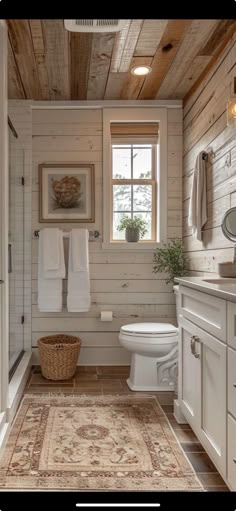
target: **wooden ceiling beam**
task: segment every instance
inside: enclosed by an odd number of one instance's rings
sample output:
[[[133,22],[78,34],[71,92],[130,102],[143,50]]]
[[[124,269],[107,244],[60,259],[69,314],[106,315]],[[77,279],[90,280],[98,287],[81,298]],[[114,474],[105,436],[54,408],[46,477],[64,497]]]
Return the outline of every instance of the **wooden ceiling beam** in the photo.
[[[93,34],[89,33],[71,33],[70,44],[70,59],[71,63],[70,67],[71,79],[71,100],[83,100],[87,99],[87,92],[89,76],[90,61],[91,57]]]
[[[8,98],[11,99],[26,99],[26,95],[22,84],[20,75],[11,46],[10,40],[8,38]]]
[[[116,100],[120,99],[124,86],[128,76],[128,72],[124,73],[112,73],[110,72],[109,74],[104,97],[105,100]]]
[[[111,33],[104,34],[93,34],[92,51],[92,55],[90,63],[89,77],[88,84],[87,99],[91,100],[95,100],[104,99],[105,91],[110,67],[111,61],[112,52],[114,44],[115,38],[115,34]]]
[[[166,96],[171,99],[174,99],[178,93],[178,87],[198,53],[203,44],[208,40],[218,23],[218,20],[200,20],[194,19],[189,27],[169,70],[158,91],[157,99],[164,99]]]
[[[113,50],[111,68],[108,77],[104,98],[111,100],[120,99],[124,86],[129,75],[128,74],[135,49],[140,33],[142,26],[143,20],[132,20],[124,29],[122,35],[116,37]]]
[[[143,21],[143,23],[135,49],[134,56],[137,57],[141,56],[148,57],[152,57],[154,56],[163,34],[167,26],[168,20],[148,19]]]
[[[43,32],[41,20],[36,19],[34,20],[29,20],[30,27],[33,45],[36,63],[37,63],[38,73],[40,85],[42,100],[49,100],[51,99],[50,95],[49,86],[48,73],[46,63],[45,49],[43,36]]]
[[[48,77],[50,96],[52,100],[70,100],[69,64],[69,32],[64,27],[63,20],[48,19],[50,20],[42,20],[43,38],[44,39],[46,63],[48,72]]]
[[[199,77],[185,96],[183,101],[184,105],[184,107],[191,96],[192,96],[200,85],[201,83],[210,71],[224,50],[226,46],[232,38],[235,38],[236,32],[236,21],[234,21],[234,22],[229,29],[225,37],[222,42],[218,47],[217,51],[215,52],[213,57],[209,63]]]
[[[118,72],[121,64],[121,61],[125,45],[131,22],[131,20],[125,20],[126,22],[122,30],[116,33],[113,49],[111,63],[110,69],[110,73],[114,73]]]
[[[136,46],[140,33],[142,26],[143,20],[135,19],[137,20],[131,20],[131,22],[125,43],[125,44],[122,55],[119,71],[123,73],[128,71],[130,67],[131,62]]]
[[[203,56],[205,55],[209,56],[213,56],[219,46],[224,38],[227,37],[227,32],[231,29],[235,22],[235,20],[220,20],[215,29],[206,43],[200,50],[198,54],[199,55]]]
[[[16,20],[7,20],[9,37],[16,64],[26,96],[26,99],[33,99],[38,100],[42,99],[39,80],[38,71],[33,48],[31,34],[29,24],[29,20],[18,19]]]
[[[184,37],[187,29],[193,20],[169,20],[154,57],[151,65],[152,69],[152,73],[146,77],[142,88],[138,98],[141,100],[146,99],[154,99],[159,89],[161,84],[165,77]]]

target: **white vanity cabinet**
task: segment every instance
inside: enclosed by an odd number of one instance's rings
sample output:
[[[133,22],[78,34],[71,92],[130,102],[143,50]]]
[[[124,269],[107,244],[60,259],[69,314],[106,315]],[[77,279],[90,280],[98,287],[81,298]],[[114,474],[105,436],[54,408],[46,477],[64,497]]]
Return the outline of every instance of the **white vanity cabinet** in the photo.
[[[219,470],[226,476],[226,447],[225,443],[226,431],[226,345],[214,337],[190,322],[182,316],[179,321],[180,332],[179,341],[180,379],[179,377],[179,399],[182,411],[204,447]]]
[[[236,293],[234,302],[218,296],[208,293],[207,290],[200,291],[180,283],[180,308],[178,321],[179,325],[179,368],[178,391],[178,405],[183,415],[189,423],[215,465],[231,489],[236,491]]]

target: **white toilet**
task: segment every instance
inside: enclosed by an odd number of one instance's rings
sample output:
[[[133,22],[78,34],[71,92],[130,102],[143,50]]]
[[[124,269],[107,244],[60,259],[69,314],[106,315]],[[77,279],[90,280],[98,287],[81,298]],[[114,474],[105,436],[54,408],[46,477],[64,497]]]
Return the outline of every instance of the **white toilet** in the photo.
[[[122,346],[131,352],[131,363],[130,374],[127,383],[130,389],[134,391],[169,391],[176,388],[177,374],[178,348],[178,328],[168,323],[147,323],[135,323],[122,326],[120,330],[119,339]],[[178,286],[174,286],[174,290],[176,297],[176,303],[178,304]],[[177,307],[177,315],[178,313],[178,306]]]

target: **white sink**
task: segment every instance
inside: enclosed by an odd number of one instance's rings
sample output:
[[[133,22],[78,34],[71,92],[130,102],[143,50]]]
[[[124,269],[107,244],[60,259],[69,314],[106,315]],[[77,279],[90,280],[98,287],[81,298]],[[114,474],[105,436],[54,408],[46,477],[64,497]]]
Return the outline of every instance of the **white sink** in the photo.
[[[214,278],[210,279],[202,279],[204,283],[205,282],[215,284],[235,284],[236,286],[236,278]]]

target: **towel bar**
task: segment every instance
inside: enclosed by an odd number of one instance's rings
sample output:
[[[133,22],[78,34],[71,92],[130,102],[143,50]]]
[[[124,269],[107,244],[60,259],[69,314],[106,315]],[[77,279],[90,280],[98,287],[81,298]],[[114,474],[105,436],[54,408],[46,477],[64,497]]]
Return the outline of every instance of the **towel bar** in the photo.
[[[93,230],[95,231],[89,231],[89,241],[98,241],[100,236],[100,232],[97,230]],[[39,238],[40,230],[35,230],[33,233],[33,239],[37,239]],[[70,231],[64,231],[63,234],[63,238],[69,238]]]

